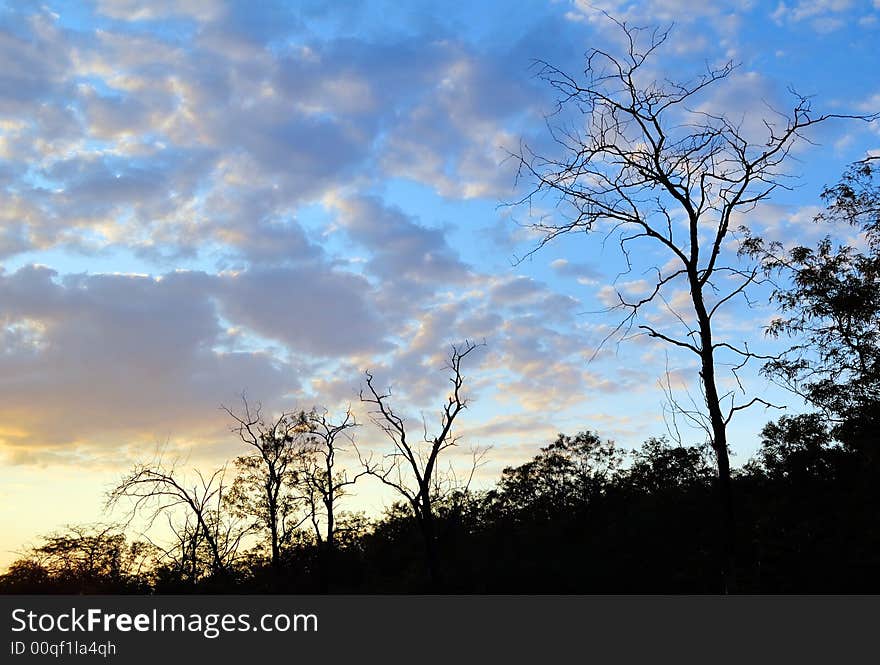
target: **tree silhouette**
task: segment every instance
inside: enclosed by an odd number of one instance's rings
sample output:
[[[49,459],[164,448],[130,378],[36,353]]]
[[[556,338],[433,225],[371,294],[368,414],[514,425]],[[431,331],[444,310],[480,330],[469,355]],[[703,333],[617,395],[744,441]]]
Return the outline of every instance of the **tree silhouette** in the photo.
[[[358,426],[350,407],[339,421],[334,421],[326,410],[314,410],[304,416],[303,421],[306,428],[305,453],[300,459],[300,483],[307,501],[309,517],[319,546],[322,551],[322,590],[326,591],[329,586],[334,556],[336,551],[338,503],[348,487],[353,486],[367,471],[363,470],[350,476],[346,470],[339,468],[338,455],[344,451],[342,444],[346,440],[353,446],[354,442],[349,431]]]
[[[764,365],[766,373],[822,410],[834,425],[832,434],[849,445],[860,450],[872,465],[880,462],[876,433],[880,427],[880,180],[877,172],[880,160],[875,157],[852,164],[837,185],[825,189],[822,195],[828,204],[826,211],[817,216],[816,222],[849,225],[860,232],[864,250],[848,245],[835,245],[828,235],[814,247],[797,246],[786,251],[780,242],[766,244],[759,236],[750,238],[746,250],[763,259],[767,272],[780,273],[787,280],[774,291],[773,298],[780,307],[781,313],[766,330],[772,336],[794,338],[797,343],[779,358]]]
[[[203,549],[207,551],[207,569],[210,575],[224,577],[228,575],[239,553],[239,547],[249,529],[228,514],[226,496],[229,489],[226,483],[226,466],[206,476],[201,471],[195,470],[196,481],[190,487],[180,478],[174,466],[166,467],[160,463],[136,465],[109,494],[106,507],[113,509],[127,501],[128,519],[129,524],[138,516],[145,518],[148,529],[160,515],[168,518],[168,523],[176,532],[177,540],[192,559],[192,569],[199,572]],[[182,524],[173,520],[173,515],[181,510],[185,517]]]
[[[144,592],[149,589],[156,566],[157,550],[145,541],[128,541],[119,525],[92,524],[88,525],[68,525],[65,529],[42,537],[42,544],[33,547],[20,559],[13,563],[0,584],[0,589],[15,592],[30,592],[51,590],[68,593],[129,592]]]
[[[769,423],[761,430],[761,447],[757,455],[758,470],[772,479],[790,482],[811,478],[818,479],[833,479],[846,465],[843,451],[835,443],[829,430],[820,414],[811,413],[794,416],[783,416],[777,421]]]
[[[453,426],[456,419],[467,406],[467,400],[463,393],[464,378],[461,362],[479,346],[467,340],[461,347],[453,345],[448,365],[452,390],[441,410],[439,428],[434,436],[429,435],[425,422],[423,439],[419,441],[410,440],[404,418],[397,414],[390,404],[391,391],[380,392],[375,386],[373,374],[366,372],[367,393],[361,392],[361,401],[373,407],[371,415],[374,422],[394,444],[394,452],[385,456],[381,463],[375,463],[370,459],[362,459],[365,472],[377,478],[400,494],[410,507],[422,537],[425,550],[427,568],[432,588],[439,589],[442,585],[437,536],[435,503],[443,494],[443,477],[438,466],[440,454],[455,445],[457,440],[453,433]]]
[[[626,483],[631,487],[637,487],[640,491],[650,494],[680,490],[703,484],[709,477],[710,471],[703,453],[698,447],[688,446],[670,446],[666,440],[661,438],[650,438],[645,442],[640,450],[635,451],[633,463],[626,473]]]
[[[535,251],[561,236],[604,228],[609,237],[615,233],[629,271],[633,251],[649,245],[663,250],[668,260],[651,268],[653,287],[636,298],[618,291],[616,307],[626,313],[614,333],[636,331],[696,355],[706,414],[705,428],[716,458],[719,507],[717,519],[722,537],[722,588],[735,589],[735,536],[727,426],[736,413],[757,403],[771,406],[759,398],[737,400],[735,391],[722,392],[717,374],[722,362],[739,369],[756,357],[746,343],[719,338],[715,320],[724,307],[737,299],[748,302],[747,291],[763,277],[757,265],[744,266],[725,251],[736,215],[748,213],[780,187],[786,187],[783,166],[806,128],[840,115],[815,113],[808,98],[796,94],[791,112],[764,121],[766,135],[756,140],[727,115],[695,110],[703,94],[726,81],[736,67],[733,62],[708,70],[690,81],[649,80],[648,67],[671,32],[647,31],[613,20],[627,45],[621,57],[596,48],[588,52],[583,76],[575,78],[542,61],[537,73],[560,94],[555,114],[573,110],[578,121],[571,128],[547,126],[562,156],[541,156],[524,145],[517,156],[520,174],[536,183],[521,203],[537,203],[538,198],[549,194],[559,202],[559,215],[542,218],[531,226],[542,234]],[[671,314],[674,330],[638,316],[649,305],[660,305]],[[686,291],[691,312],[675,306],[668,292],[676,287]]]
[[[485,491],[432,492],[431,508],[441,557],[443,591],[463,593],[706,593],[717,589],[717,568],[713,548],[713,472],[700,447],[671,445],[661,438],[650,438],[639,448],[626,454],[590,430],[570,436],[561,434],[526,463],[505,470],[494,487]],[[741,592],[871,592],[880,588],[880,489],[859,452],[834,440],[822,414],[787,415],[764,427],[757,456],[734,474],[743,522],[739,549]],[[148,497],[142,509],[170,518],[174,528],[168,546],[129,540],[118,525],[69,526],[27,549],[0,578],[0,593],[188,593],[207,590],[229,592],[312,592],[323,588],[320,551],[307,524],[294,532],[283,552],[280,576],[270,565],[265,528],[256,547],[245,553],[228,550],[215,527],[214,509],[223,503],[215,493],[203,509],[171,505],[180,491],[161,483],[161,496],[151,480],[131,491]],[[425,588],[426,544],[410,502],[398,501],[375,519],[339,514],[332,590],[350,593],[422,592]],[[201,485],[190,489],[171,468],[164,471],[189,496],[204,497]],[[222,570],[214,565],[210,541],[220,542]],[[220,486],[206,477],[209,494]]]
[[[268,422],[264,419],[260,404],[253,407],[242,396],[242,413],[236,413],[226,407],[220,407],[235,421],[232,430],[250,450],[249,454],[237,457],[234,462],[238,472],[227,499],[241,515],[256,519],[261,529],[268,533],[272,568],[276,569],[280,566],[281,550],[289,541],[294,531],[307,519],[307,515],[297,513],[305,500],[299,488],[299,471],[308,452],[305,447],[305,434],[309,427],[307,414],[303,413],[283,412],[275,419]]]
[[[603,440],[594,432],[581,432],[573,437],[560,434],[552,444],[543,448],[532,460],[516,467],[508,467],[503,470],[496,501],[502,510],[527,511],[533,515],[542,514],[546,520],[580,505],[588,503],[609,483],[622,462],[623,456],[612,442]]]

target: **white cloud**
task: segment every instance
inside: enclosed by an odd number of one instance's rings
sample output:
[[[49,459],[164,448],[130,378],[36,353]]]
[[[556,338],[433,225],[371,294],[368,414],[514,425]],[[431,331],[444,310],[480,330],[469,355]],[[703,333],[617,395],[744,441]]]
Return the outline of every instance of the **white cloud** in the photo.
[[[223,14],[224,2],[220,0],[154,0],[147,4],[133,0],[98,0],[96,7],[98,12],[110,17],[127,21],[133,21],[155,20],[171,17],[188,17],[200,21],[209,21],[217,18]]]

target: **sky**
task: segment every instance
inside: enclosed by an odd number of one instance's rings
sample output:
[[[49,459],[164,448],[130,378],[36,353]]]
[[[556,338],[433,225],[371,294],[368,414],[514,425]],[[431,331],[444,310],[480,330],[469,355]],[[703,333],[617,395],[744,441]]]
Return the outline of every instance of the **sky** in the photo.
[[[699,101],[703,110],[723,113],[759,135],[763,119],[792,106],[792,88],[829,113],[870,113],[880,110],[880,0],[795,0],[791,2],[577,1],[472,2],[225,2],[220,0],[47,2],[0,2],[0,267],[0,567],[14,558],[18,549],[63,524],[100,520],[104,492],[135,462],[163,456],[201,467],[217,466],[240,452],[220,405],[237,408],[243,393],[267,412],[321,406],[336,414],[351,402],[363,425],[356,434],[363,450],[388,448],[357,400],[366,369],[388,386],[416,433],[434,426],[449,383],[445,363],[452,343],[486,341],[464,364],[469,407],[460,418],[461,446],[451,459],[466,465],[470,446],[490,447],[479,479],[490,483],[505,466],[525,461],[560,433],[591,429],[629,449],[670,431],[661,381],[667,374],[679,400],[696,395],[694,361],[644,336],[600,345],[621,315],[604,310],[620,292],[637,293],[651,276],[626,269],[615,243],[584,235],[562,238],[530,255],[538,240],[527,224],[556,211],[549,199],[532,208],[515,204],[528,189],[509,156],[523,144],[551,151],[547,124],[555,93],[535,75],[535,59],[578,74],[589,48],[621,49],[620,34],[602,12],[639,26],[675,26],[652,70],[659,79],[683,80],[730,59],[738,67]],[[788,168],[793,184],[741,220],[771,239],[812,243],[828,230],[812,224],[823,185],[834,183],[849,162],[880,151],[879,123],[834,121],[817,128],[794,152]],[[752,308],[732,302],[718,333],[760,347],[773,309],[759,292]],[[755,409],[740,413],[730,428],[734,465],[745,462],[758,446],[758,431],[778,413]],[[743,373],[745,391],[799,410],[805,407],[755,373]],[[367,486],[360,507],[377,512],[389,497]],[[702,433],[683,428],[684,443],[701,443]],[[648,247],[638,259],[648,266],[657,258]]]

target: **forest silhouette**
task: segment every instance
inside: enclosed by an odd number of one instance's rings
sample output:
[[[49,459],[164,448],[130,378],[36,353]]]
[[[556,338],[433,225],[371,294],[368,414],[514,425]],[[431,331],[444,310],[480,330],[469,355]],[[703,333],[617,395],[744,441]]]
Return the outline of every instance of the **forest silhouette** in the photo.
[[[443,583],[438,587],[426,569],[424,544],[410,508],[397,502],[375,521],[353,514],[340,515],[331,562],[322,543],[307,531],[297,532],[281,548],[279,560],[273,564],[266,544],[240,554],[223,570],[216,569],[205,546],[188,565],[147,542],[127,539],[121,530],[95,526],[71,528],[48,537],[11,565],[0,581],[4,593],[402,593],[439,591],[451,593],[717,593],[720,589],[715,521],[715,476],[702,448],[671,445],[663,439],[650,439],[625,462],[623,453],[591,431],[558,438],[527,463],[507,469],[492,490],[455,492],[436,505],[437,552]],[[760,454],[734,474],[737,520],[738,591],[751,593],[870,592],[880,591],[880,497],[876,467],[859,448],[835,438],[819,413],[783,418],[764,427]]]

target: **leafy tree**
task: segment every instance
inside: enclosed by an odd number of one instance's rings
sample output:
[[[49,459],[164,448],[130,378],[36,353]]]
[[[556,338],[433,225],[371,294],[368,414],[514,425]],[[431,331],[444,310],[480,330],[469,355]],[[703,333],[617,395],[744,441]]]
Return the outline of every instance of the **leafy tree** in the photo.
[[[837,185],[825,189],[822,196],[829,203],[826,211],[816,217],[816,222],[848,225],[858,231],[861,247],[851,244],[834,244],[828,235],[814,247],[796,246],[786,252],[780,243],[765,244],[760,238],[750,238],[745,250],[762,257],[766,270],[780,273],[790,282],[777,288],[773,295],[782,313],[768,328],[769,335],[791,337],[798,341],[787,353],[765,365],[765,372],[802,396],[825,413],[833,423],[832,434],[847,445],[860,450],[873,464],[880,462],[876,433],[880,427],[880,181],[878,177],[878,158],[869,158],[851,166]]]
[[[622,461],[622,456],[611,441],[603,441],[595,432],[580,432],[573,437],[560,433],[553,443],[541,449],[538,455],[530,461],[516,467],[504,468],[496,495],[501,510],[528,511],[542,514],[548,519],[554,519],[560,512],[568,510],[579,504],[585,504],[600,492],[616,471]]]
[[[847,453],[834,441],[822,414],[813,413],[793,416],[783,416],[779,420],[766,424],[761,433],[761,447],[755,460],[750,468],[752,472],[761,472],[771,479],[793,481],[812,479],[832,480],[848,466]]]
[[[747,546],[752,589],[780,592],[867,590],[876,586],[876,548],[880,532],[878,517],[879,494],[858,453],[835,440],[824,414],[813,413],[783,417],[766,425],[761,433],[761,446],[755,458],[745,466],[738,479],[749,516]]]
[[[144,541],[129,541],[117,525],[70,525],[63,531],[43,536],[41,544],[30,549],[23,557],[12,564],[7,573],[0,578],[0,591],[22,593],[51,590],[69,593],[90,593],[105,592],[118,593],[143,592],[149,589],[158,554],[156,548]]]
[[[713,473],[707,462],[704,450],[698,447],[678,446],[670,446],[664,438],[650,438],[639,450],[634,452],[634,462],[625,475],[626,481],[629,485],[649,494],[673,490],[684,490],[695,486],[707,484]]]
[[[232,430],[249,449],[248,454],[237,457],[234,462],[238,473],[226,500],[240,516],[256,520],[257,529],[269,535],[270,557],[271,565],[277,569],[280,564],[282,548],[289,543],[293,533],[308,517],[297,512],[304,502],[302,493],[298,491],[299,473],[303,458],[307,456],[304,436],[309,427],[306,413],[283,412],[276,419],[267,421],[263,416],[260,405],[253,407],[243,398],[242,413],[238,414],[227,408],[221,407],[235,421]]]

